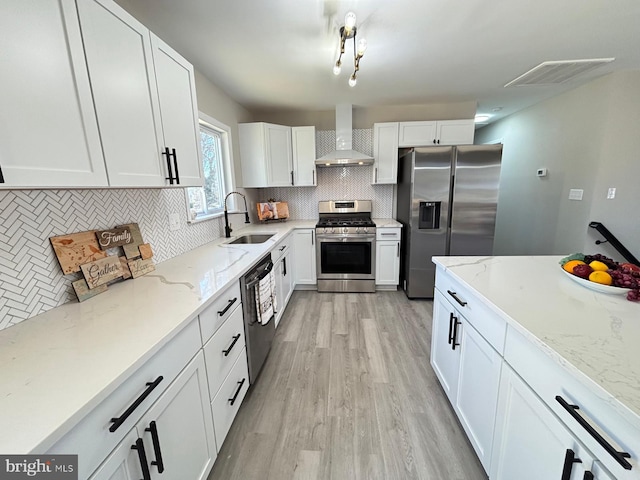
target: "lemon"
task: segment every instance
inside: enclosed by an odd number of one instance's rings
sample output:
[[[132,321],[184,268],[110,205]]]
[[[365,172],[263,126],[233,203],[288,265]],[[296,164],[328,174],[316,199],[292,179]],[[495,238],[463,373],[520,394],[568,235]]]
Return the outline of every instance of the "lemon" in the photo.
[[[600,271],[605,272],[607,271],[609,267],[604,263],[596,260],[594,260],[588,265],[595,271]]]
[[[613,281],[611,275],[604,271],[593,271],[589,276],[589,280],[593,282],[605,285],[611,285]]]
[[[583,265],[586,263],[585,262],[578,260],[570,260],[563,265],[563,269],[567,271],[568,272],[573,274],[573,268],[578,265]]]

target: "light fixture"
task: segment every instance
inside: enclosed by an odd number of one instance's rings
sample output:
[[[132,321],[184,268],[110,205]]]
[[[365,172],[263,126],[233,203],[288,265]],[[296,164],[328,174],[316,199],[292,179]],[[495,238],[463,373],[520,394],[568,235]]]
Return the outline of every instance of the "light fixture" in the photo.
[[[490,115],[483,114],[479,114],[475,116],[475,123],[483,123],[490,119]]]
[[[333,68],[333,74],[338,75],[341,73],[342,57],[345,51],[345,44],[347,39],[353,39],[354,61],[354,70],[350,77],[348,82],[349,86],[354,87],[357,82],[357,73],[359,69],[359,61],[362,58],[367,47],[367,43],[365,39],[360,39],[360,41],[356,43],[356,33],[357,35],[356,18],[355,13],[351,12],[348,12],[345,17],[344,24],[340,29],[340,54]]]

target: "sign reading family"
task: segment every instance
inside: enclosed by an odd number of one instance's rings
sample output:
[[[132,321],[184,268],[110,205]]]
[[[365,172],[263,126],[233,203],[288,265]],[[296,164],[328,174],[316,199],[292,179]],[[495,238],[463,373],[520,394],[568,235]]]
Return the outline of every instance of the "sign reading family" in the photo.
[[[113,229],[100,231],[95,232],[99,245],[102,250],[125,245],[132,243],[132,235],[129,227],[122,227]]]

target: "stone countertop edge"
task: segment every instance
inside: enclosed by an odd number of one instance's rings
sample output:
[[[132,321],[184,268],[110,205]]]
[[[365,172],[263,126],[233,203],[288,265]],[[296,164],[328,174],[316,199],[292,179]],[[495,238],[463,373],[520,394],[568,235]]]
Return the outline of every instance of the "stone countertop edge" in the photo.
[[[377,228],[402,228],[403,225],[401,223],[394,219],[388,218],[372,218],[372,220],[375,224]]]
[[[117,388],[231,285],[250,269],[253,264],[273,249],[278,242],[295,229],[314,228],[316,220],[302,220],[263,225],[254,223],[234,232],[232,239],[221,238],[156,265],[156,270],[144,276],[110,285],[107,291],[82,303],[71,302],[24,321],[0,332],[0,431],[5,432],[0,439],[0,451],[4,454],[44,453],[75,426],[86,415]],[[227,245],[236,237],[249,233],[275,233],[272,238],[261,244],[247,245]]]
[[[550,330],[545,336],[535,330],[543,331],[549,326],[544,324],[549,317],[540,316],[539,325],[528,312],[524,323],[515,306],[522,296],[514,298],[508,302],[490,293],[492,287],[483,274],[489,271],[492,264],[518,262],[518,269],[523,273],[535,263],[547,268],[550,277],[539,282],[552,290],[559,283],[563,288],[556,299],[566,294],[566,313],[576,308],[578,298],[589,308],[600,309],[590,318],[586,318],[584,328],[599,333],[608,327],[602,324],[621,320],[616,315],[621,313],[632,329],[631,339],[625,337],[627,345],[640,345],[640,305],[626,300],[625,295],[610,295],[592,291],[571,281],[560,272],[559,262],[563,255],[552,256],[492,257],[432,257],[433,262],[464,284],[475,294],[486,300],[485,304],[511,327],[521,333],[561,367],[567,370],[586,387],[602,398],[610,398],[612,406],[627,420],[640,428],[640,379],[640,371],[612,371],[607,367],[603,371],[616,377],[610,381],[598,376],[596,371],[589,367],[594,363],[583,359],[579,348],[564,346],[560,339],[567,335]],[[640,364],[640,350],[627,349],[628,358],[621,359]],[[597,355],[602,349],[595,351],[586,345],[585,352]],[[608,339],[601,334],[594,339],[606,344]],[[630,395],[621,389],[626,386],[638,395]],[[537,299],[536,293],[524,291],[524,295]],[[503,283],[515,287],[516,283],[506,279]],[[620,378],[628,379],[625,385],[620,386]],[[551,266],[559,268],[556,273]],[[608,313],[610,318],[602,318]],[[523,312],[529,309],[524,305]],[[555,301],[550,305],[558,306]],[[578,297],[572,298],[574,292]],[[542,306],[546,303],[536,302]]]

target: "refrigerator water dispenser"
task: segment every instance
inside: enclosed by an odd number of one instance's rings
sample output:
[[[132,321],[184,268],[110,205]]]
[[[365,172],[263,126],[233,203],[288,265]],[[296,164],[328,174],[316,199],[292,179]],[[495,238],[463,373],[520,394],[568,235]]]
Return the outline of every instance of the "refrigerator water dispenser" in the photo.
[[[419,222],[418,227],[419,229],[436,230],[440,228],[440,218],[441,202],[419,202]]]

